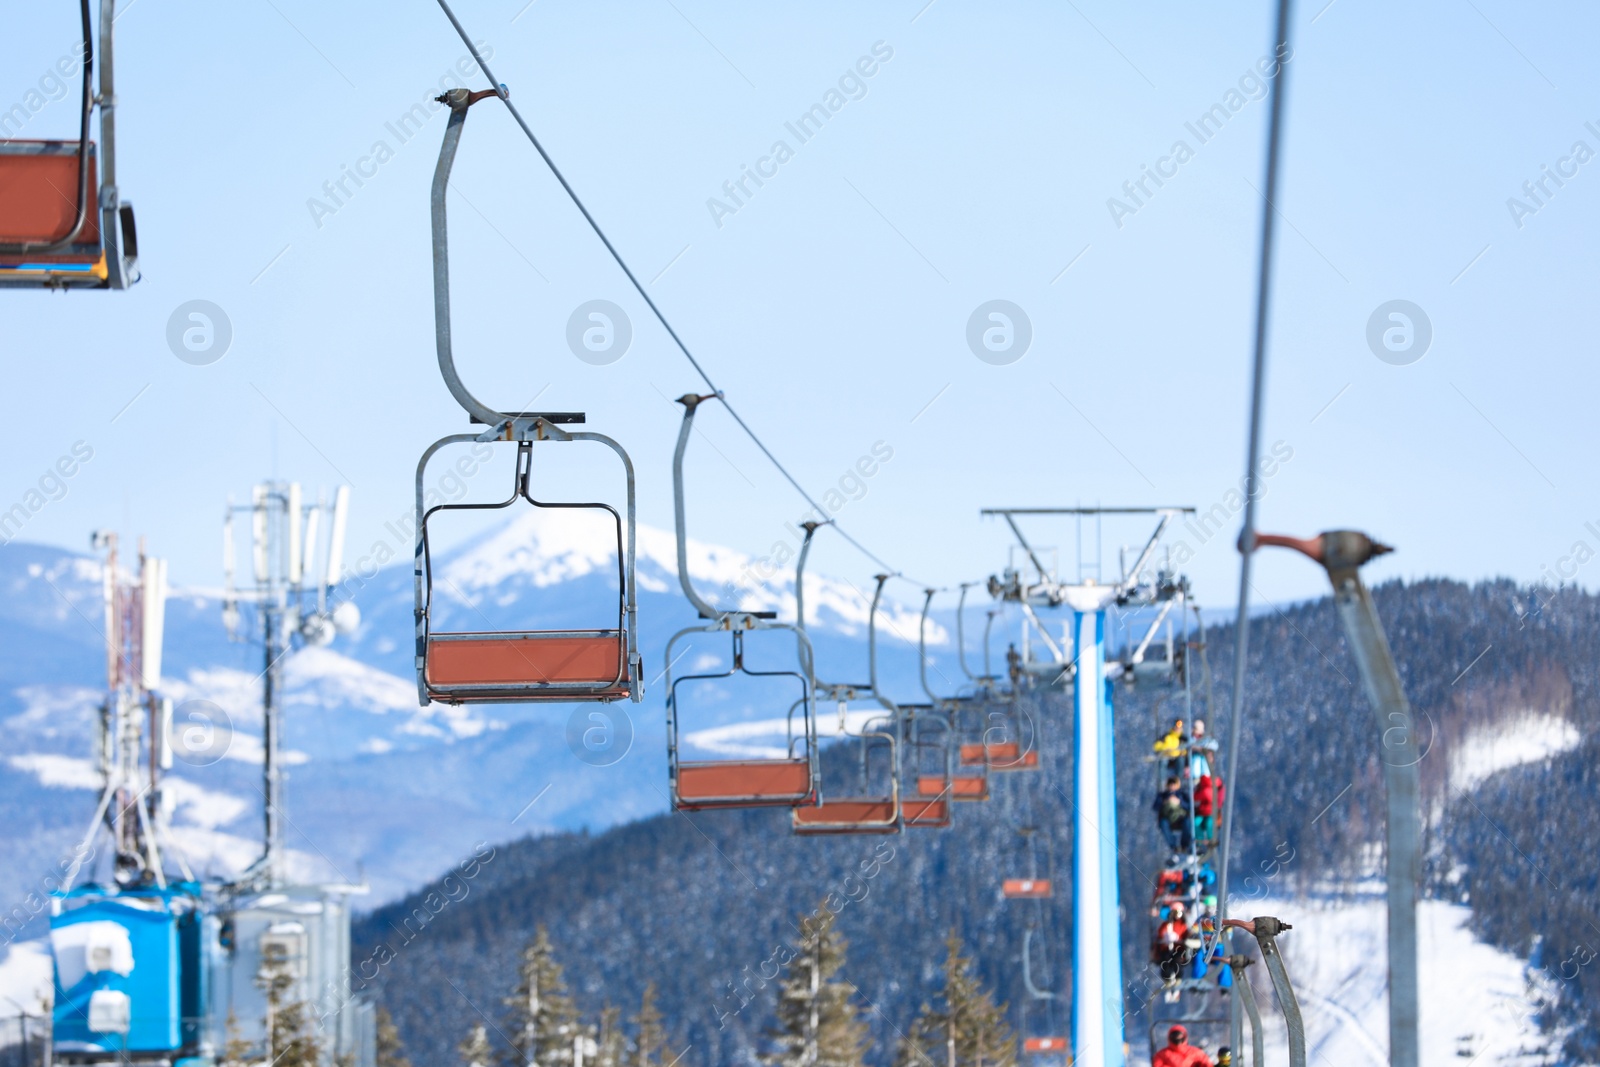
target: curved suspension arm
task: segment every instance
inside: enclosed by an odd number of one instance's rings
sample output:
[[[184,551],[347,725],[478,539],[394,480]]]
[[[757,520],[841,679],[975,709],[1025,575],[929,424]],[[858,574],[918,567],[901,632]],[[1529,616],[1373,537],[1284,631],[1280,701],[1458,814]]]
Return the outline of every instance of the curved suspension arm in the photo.
[[[973,585],[978,583],[965,582],[960,584],[960,594],[956,619],[958,663],[964,675],[971,681],[975,683],[980,683],[980,679],[971,672],[965,660],[964,621],[964,606],[968,589]]]
[[[919,664],[919,677],[922,689],[931,701],[937,704],[941,703],[941,698],[934,694],[929,685],[927,677],[926,626],[931,605],[936,590],[928,588],[924,590],[925,596],[924,605],[919,622],[919,638],[918,642]]]
[[[885,695],[879,687],[877,671],[877,641],[876,618],[885,583],[893,576],[881,573],[875,576],[876,587],[869,611],[869,683],[872,694],[881,705],[892,714],[897,724],[900,720],[901,712],[897,704]]]
[[[1033,935],[1033,928],[1031,924],[1024,932],[1022,963],[1023,967],[1023,978],[1026,991],[1031,998],[1041,1000],[1052,1000],[1059,999],[1059,993],[1041,989],[1035,985],[1032,977],[1031,964],[1031,943]]]
[[[993,622],[995,617],[996,611],[992,609],[987,613],[984,634],[984,677],[993,680],[990,655],[990,640]]]
[[[690,578],[687,557],[686,512],[683,466],[686,449],[698,405],[704,401],[718,398],[717,394],[700,395],[688,394],[677,399],[685,408],[673,460],[673,476],[677,565],[680,585],[686,597],[696,609],[701,619],[716,619],[726,614],[704,599],[694,589]]]
[[[1241,955],[1228,956],[1226,961],[1234,976],[1234,985],[1237,995],[1233,1022],[1238,1023],[1237,1005],[1241,1004],[1248,1015],[1251,1029],[1252,1053],[1251,1067],[1264,1067],[1264,1033],[1258,1003],[1246,971],[1250,959]],[[1234,1047],[1238,1048],[1238,1039],[1241,1035],[1237,1032],[1233,1035]]]
[[[809,520],[801,524],[805,532],[802,544],[797,559],[795,583],[796,609],[796,628],[804,633],[806,628],[804,598],[804,571],[815,532],[823,523],[813,520]],[[814,668],[813,657],[809,655],[809,643],[803,645],[802,666],[814,687],[818,684]]]
[[[437,99],[449,106],[451,112],[441,146],[431,191],[431,212],[435,327],[438,362],[441,374],[450,393],[474,420],[492,427],[504,424],[509,416],[491,408],[476,398],[459,378],[453,359],[451,326],[446,196],[449,179],[468,108],[480,99],[497,95],[492,89],[473,93],[460,88],[450,90]]]
[[[125,289],[139,279],[137,236],[132,205],[122,202],[116,179],[116,152],[113,32],[116,19],[115,0],[101,0],[101,40],[99,105],[100,115],[99,183],[100,232],[108,275],[108,288]]]

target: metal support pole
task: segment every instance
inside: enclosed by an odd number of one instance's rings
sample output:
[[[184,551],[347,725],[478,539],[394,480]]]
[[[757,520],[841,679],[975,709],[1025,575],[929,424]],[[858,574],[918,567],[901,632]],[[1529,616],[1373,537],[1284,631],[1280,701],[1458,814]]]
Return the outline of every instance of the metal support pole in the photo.
[[[282,771],[279,759],[281,725],[278,720],[277,698],[281,683],[281,661],[285,651],[283,644],[285,638],[282,608],[270,596],[263,609],[265,669],[263,675],[263,743],[264,851],[257,865],[271,887],[281,884],[281,836],[280,813]]]
[[[1234,975],[1235,997],[1233,1038],[1236,1055],[1242,1035],[1242,1025],[1238,1006],[1242,1005],[1249,1018],[1251,1029],[1252,1053],[1251,1067],[1263,1067],[1264,1057],[1264,1034],[1258,1004],[1247,974],[1246,969],[1250,962],[1246,957],[1236,955],[1227,958]]]
[[[1104,682],[1105,606],[1084,606],[1074,613],[1076,709],[1074,867],[1075,882],[1072,1017],[1073,1062],[1119,1067],[1124,1063],[1124,1045],[1111,712]]]
[[[1255,936],[1275,990],[1280,1007],[1284,1014],[1288,1034],[1290,1067],[1306,1067],[1307,1059],[1304,1028],[1300,1009],[1275,939],[1278,933],[1293,928],[1274,917],[1256,917],[1252,922],[1237,924]]]
[[[1294,548],[1324,566],[1332,583],[1335,603],[1352,654],[1361,673],[1366,696],[1376,716],[1387,797],[1386,822],[1390,1047],[1391,1067],[1418,1067],[1420,1058],[1418,958],[1416,916],[1421,857],[1420,751],[1414,721],[1384,630],[1358,569],[1367,561],[1393,550],[1356,531],[1329,531],[1307,540],[1275,535],[1256,535],[1255,544]]]

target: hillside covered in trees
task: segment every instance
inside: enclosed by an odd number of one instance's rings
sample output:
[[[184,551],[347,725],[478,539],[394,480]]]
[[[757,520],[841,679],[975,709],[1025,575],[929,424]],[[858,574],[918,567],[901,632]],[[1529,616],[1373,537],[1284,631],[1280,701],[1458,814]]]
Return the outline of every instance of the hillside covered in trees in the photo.
[[[1025,930],[1033,923],[1035,982],[1064,990],[1070,939],[1070,705],[1056,693],[1027,698],[1043,770],[993,776],[994,800],[957,806],[953,827],[884,837],[794,838],[781,810],[662,815],[596,834],[557,834],[487,850],[437,884],[366,917],[357,930],[356,984],[391,1010],[417,1067],[470,1063],[459,1048],[479,1027],[494,1059],[518,1062],[510,993],[527,949],[543,926],[579,1017],[598,1034],[606,1017],[642,1004],[647,988],[684,1065],[753,1063],[782,1049],[779,1002],[804,917],[825,914],[851,947],[842,969],[869,1063],[890,1064],[946,987],[952,930],[972,959],[972,978],[993,993],[1022,1037],[1065,1032],[1063,1009],[1024,1000],[1019,961]],[[1551,1016],[1572,1026],[1569,1053],[1593,1050],[1600,1028],[1594,909],[1600,855],[1571,845],[1600,821],[1592,786],[1600,711],[1600,599],[1572,591],[1428,581],[1385,585],[1375,593],[1424,735],[1430,893],[1471,903],[1480,933],[1565,979]],[[1375,726],[1330,604],[1321,601],[1267,610],[1254,623],[1236,820],[1235,912],[1249,914],[1254,899],[1347,884],[1381,864],[1382,786]],[[1181,692],[1119,688],[1116,692],[1121,873],[1131,1034],[1137,1034],[1150,988],[1145,909],[1162,849],[1148,809],[1158,773],[1145,754],[1182,707]],[[1054,863],[1058,892],[1045,902],[1005,901],[1000,879],[1030,872],[1022,827],[1040,826],[1040,863]],[[1554,728],[1582,739],[1580,747],[1530,764],[1513,742]],[[1231,635],[1221,627],[1208,635],[1211,682],[1217,707],[1227,707]],[[837,791],[849,769],[843,752],[830,752],[826,780]],[[1292,899],[1270,906],[1292,920]]]

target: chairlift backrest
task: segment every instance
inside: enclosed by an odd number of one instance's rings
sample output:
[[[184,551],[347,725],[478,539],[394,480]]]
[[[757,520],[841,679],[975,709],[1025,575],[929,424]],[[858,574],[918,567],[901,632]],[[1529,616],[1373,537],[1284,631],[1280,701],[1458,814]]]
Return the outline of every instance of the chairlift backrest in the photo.
[[[636,515],[634,470],[626,451],[613,439],[597,433],[562,429],[586,421],[581,413],[497,412],[469,392],[456,371],[452,349],[446,197],[451,171],[469,106],[494,93],[455,89],[440,98],[451,108],[431,189],[431,212],[436,346],[439,369],[448,389],[473,421],[487,427],[483,432],[449,435],[427,449],[418,463],[416,478],[415,608],[418,687],[422,704],[437,701],[454,704],[524,702],[642,700],[641,664],[636,644]],[[439,513],[506,509],[521,500],[539,509],[598,511],[610,516],[615,533],[618,568],[618,600],[615,620],[593,629],[442,630],[437,623],[429,523]],[[544,502],[533,496],[530,483],[534,444],[581,442],[601,443],[617,454],[625,473],[626,519],[607,502]],[[470,443],[514,443],[516,458],[512,493],[500,503],[425,505],[425,478],[428,461],[444,446]]]
[[[114,0],[100,0],[100,84],[98,97],[94,88],[94,52],[89,0],[80,0],[82,81],[78,137],[75,141],[11,139],[0,142],[0,288],[84,288],[125,289],[139,279],[137,244],[132,207],[120,201],[115,172],[115,95],[113,85],[113,54]],[[97,103],[100,109],[100,142],[89,140],[91,118]]]

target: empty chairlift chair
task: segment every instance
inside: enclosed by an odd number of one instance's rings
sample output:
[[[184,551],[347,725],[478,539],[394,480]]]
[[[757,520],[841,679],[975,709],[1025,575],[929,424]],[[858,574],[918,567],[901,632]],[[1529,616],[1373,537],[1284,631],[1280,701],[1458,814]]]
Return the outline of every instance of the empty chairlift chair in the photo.
[[[99,44],[100,84],[98,96],[94,88],[94,52],[89,0],[79,0],[82,33],[81,106],[77,141],[7,139],[0,142],[0,288],[81,288],[124,289],[138,280],[137,245],[132,206],[121,202],[115,176],[115,102],[112,55],[114,0],[101,0]],[[100,142],[89,140],[91,118],[97,102],[100,108]]]
[[[1046,858],[1041,870],[1038,853],[1038,831],[1036,827],[1024,827],[1019,832],[1028,843],[1028,872],[1025,876],[1005,879],[1002,884],[1002,895],[1007,899],[1050,899],[1053,895],[1053,882],[1052,878],[1053,854],[1048,837],[1045,842]]]
[[[792,828],[799,835],[842,834],[886,834],[900,831],[906,810],[902,807],[900,753],[903,719],[900,709],[879,691],[876,667],[876,617],[887,575],[876,575],[876,588],[869,612],[869,683],[866,689],[888,714],[868,721],[857,734],[848,733],[844,699],[839,700],[840,732],[855,741],[860,751],[860,787],[855,795],[841,797],[822,795],[816,805],[795,808],[792,814]],[[937,820],[939,813],[932,800],[918,803],[915,814],[921,820]],[[881,753],[883,772],[875,777],[872,770],[874,753]]]
[[[919,676],[924,692],[945,717],[944,739],[949,750],[958,752],[962,723],[976,714],[981,716],[981,709],[990,690],[981,684],[971,696],[942,698],[932,691],[927,674],[928,662],[926,633],[931,603],[936,590],[927,589],[919,625]],[[974,765],[966,765],[963,773],[955,767],[949,768],[948,779],[937,791],[947,794],[952,801],[980,801],[990,799],[987,761],[980,760]],[[964,673],[970,677],[959,649],[962,632],[959,621],[962,608],[958,606],[958,657]],[[926,796],[934,782],[917,779],[918,796]],[[962,606],[967,587],[962,585]]]
[[[928,705],[901,707],[904,740],[903,753],[909,777],[915,784],[915,790],[901,802],[906,827],[942,828],[950,825],[953,796],[952,751],[949,722],[945,715]]]
[[[1024,736],[1022,726],[1032,721],[1021,709],[1015,697],[1000,711],[992,711],[988,714],[1002,719],[999,725],[986,724],[983,741],[964,743],[960,746],[960,764],[964,767],[984,766],[992,772],[1037,771],[1040,766],[1035,736]]]
[[[903,822],[898,769],[899,747],[899,725],[890,713],[867,720],[855,734],[841,726],[841,733],[858,747],[860,763],[859,787],[853,795],[836,797],[826,794],[815,804],[796,807],[791,814],[792,830],[800,835],[886,834],[899,832]],[[921,811],[925,815],[932,814],[925,803]],[[846,717],[841,705],[841,721]],[[874,765],[883,768],[875,773]]]
[[[689,577],[683,463],[698,405],[716,397],[688,395],[679,399],[685,407],[673,465],[678,572],[681,589],[705,624],[686,628],[671,637],[666,647],[667,713],[670,797],[674,810],[808,805],[816,799],[818,774],[813,691],[808,668],[801,670],[752,670],[745,662],[745,634],[755,631],[784,630],[795,634],[801,666],[809,663],[810,647],[802,628],[776,621],[774,612],[718,609],[697,593]],[[792,680],[794,699],[789,704],[786,746],[781,757],[704,760],[683,759],[681,736],[684,696],[697,683],[736,678]],[[676,651],[679,643],[692,635],[728,632],[732,642],[731,662],[726,670],[672,677],[672,667],[681,654]]]
[[[617,441],[597,433],[562,429],[586,421],[581,413],[502,413],[486,406],[470,393],[457,375],[451,345],[446,190],[468,106],[493,93],[453,90],[444,97],[451,110],[432,187],[432,218],[436,340],[439,367],[448,389],[483,432],[450,435],[433,444],[419,460],[416,478],[417,527],[415,553],[416,664],[420,700],[453,704],[641,700],[641,661],[636,646],[635,544],[635,486],[632,462]],[[556,512],[579,510],[603,514],[615,534],[618,592],[614,616],[607,608],[595,628],[444,629],[439,625],[437,593],[430,541],[430,526],[443,514],[511,508],[520,504]],[[530,485],[535,443],[597,442],[615,452],[625,476],[626,516],[605,502],[553,502],[534,498]],[[514,483],[507,499],[493,503],[425,504],[425,478],[429,460],[447,444],[513,444],[516,448]]]

